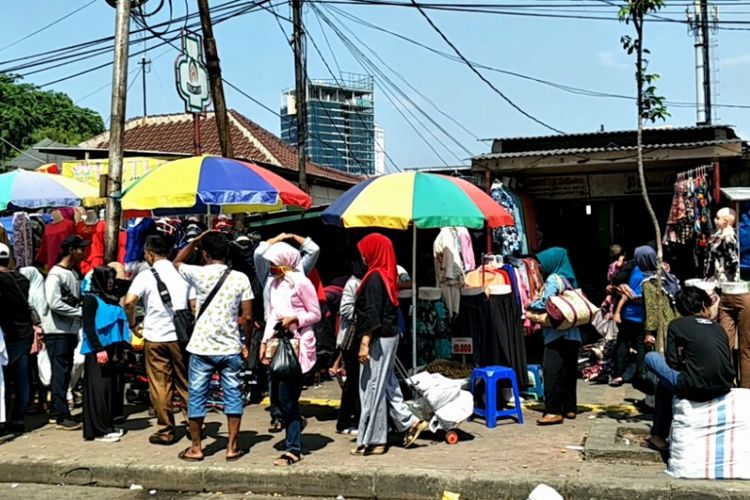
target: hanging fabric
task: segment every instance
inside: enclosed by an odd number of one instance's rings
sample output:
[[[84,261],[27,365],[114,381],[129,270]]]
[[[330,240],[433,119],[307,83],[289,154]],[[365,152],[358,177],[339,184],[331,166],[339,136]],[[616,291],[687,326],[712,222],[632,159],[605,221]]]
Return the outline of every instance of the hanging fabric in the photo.
[[[499,246],[498,252],[504,256],[509,256],[520,252],[521,246],[521,242],[518,227],[519,222],[516,215],[518,209],[514,200],[502,183],[496,182],[491,189],[491,196],[499,205],[507,210],[510,214],[514,216],[515,224],[511,226],[506,226],[498,228],[493,231],[493,240],[495,244]]]
[[[32,223],[28,214],[24,212],[14,214],[12,225],[14,237],[13,240],[13,252],[15,259],[17,268],[33,266],[34,256],[35,257],[32,228]]]

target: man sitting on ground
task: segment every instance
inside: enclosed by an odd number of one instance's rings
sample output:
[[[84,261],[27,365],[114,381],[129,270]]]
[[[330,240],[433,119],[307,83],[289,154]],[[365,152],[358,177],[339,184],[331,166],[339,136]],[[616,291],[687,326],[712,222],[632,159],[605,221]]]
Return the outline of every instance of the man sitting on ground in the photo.
[[[683,317],[673,320],[669,326],[665,354],[651,352],[646,355],[645,362],[648,369],[656,375],[659,380],[650,445],[661,451],[668,449],[667,439],[671,425],[672,415],[672,400],[674,396],[696,402],[705,402],[727,394],[732,387],[735,376],[730,350],[725,332],[716,322],[706,319],[711,305],[711,299],[705,291],[694,287],[686,287],[676,295],[676,304],[678,311]]]

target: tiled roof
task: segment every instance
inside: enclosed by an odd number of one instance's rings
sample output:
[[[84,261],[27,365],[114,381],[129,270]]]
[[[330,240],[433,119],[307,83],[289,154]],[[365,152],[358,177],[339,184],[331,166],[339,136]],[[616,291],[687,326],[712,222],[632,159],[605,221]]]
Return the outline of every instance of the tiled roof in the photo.
[[[163,153],[192,154],[194,150],[193,141],[193,121],[192,114],[182,113],[169,115],[156,115],[131,119],[126,123],[123,148],[129,150],[150,151]],[[234,158],[261,163],[291,172],[298,172],[298,157],[295,148],[286,144],[277,136],[256,124],[236,111],[229,112],[230,129]],[[201,151],[205,154],[222,155],[214,115],[211,111],[205,114],[200,123],[201,137]],[[353,185],[360,181],[361,177],[320,166],[308,160],[307,165],[308,175],[314,182],[315,178],[329,180],[349,185]],[[107,132],[80,144],[80,148],[109,148],[109,133]]]
[[[489,153],[476,156],[473,160],[511,159],[513,158],[536,157],[545,157],[563,155],[626,151],[632,151],[637,150],[637,146],[611,146],[608,147],[570,148],[533,151],[526,151],[502,153]],[[700,141],[685,143],[659,144],[650,144],[644,145],[644,151],[650,151],[670,148],[677,149],[684,149],[699,148],[711,146],[722,146],[732,144],[742,144],[741,139],[726,139],[724,140]]]

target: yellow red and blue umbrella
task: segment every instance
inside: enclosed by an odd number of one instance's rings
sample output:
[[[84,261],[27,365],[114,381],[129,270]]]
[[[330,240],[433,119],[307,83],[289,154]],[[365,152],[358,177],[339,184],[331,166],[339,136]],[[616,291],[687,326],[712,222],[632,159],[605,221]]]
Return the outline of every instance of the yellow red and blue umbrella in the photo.
[[[181,159],[166,163],[149,172],[127,189],[121,200],[122,209],[129,215],[140,214],[145,211],[168,213],[234,213],[272,211],[288,206],[306,209],[312,205],[312,198],[290,182],[270,171],[255,164],[221,157],[204,155]]]
[[[417,287],[416,228],[438,228],[456,226],[479,229],[485,226],[494,227],[514,225],[514,217],[493,200],[490,196],[474,185],[462,179],[443,175],[419,172],[407,172],[386,175],[365,180],[351,188],[321,214],[323,222],[348,228],[359,227],[377,227],[406,230],[411,225],[413,230],[412,259],[412,313],[412,368],[416,372],[417,364]]]
[[[76,180],[57,175],[24,170],[11,171],[0,175],[0,211],[14,211],[55,207],[64,207],[85,205],[92,206],[99,204],[101,200],[97,189],[89,185]]]
[[[354,227],[379,227],[406,230],[411,223],[417,228],[435,228],[458,226],[477,229],[485,226],[496,227],[511,225],[515,222],[513,217],[482,190],[463,179],[437,174],[418,172],[406,172],[386,175],[365,180],[351,188],[321,214],[323,222],[349,228]]]

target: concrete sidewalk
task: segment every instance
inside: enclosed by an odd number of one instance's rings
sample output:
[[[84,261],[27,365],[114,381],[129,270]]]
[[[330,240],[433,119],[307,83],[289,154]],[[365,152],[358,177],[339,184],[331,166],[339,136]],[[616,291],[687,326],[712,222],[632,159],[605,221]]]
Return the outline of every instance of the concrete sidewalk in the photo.
[[[585,413],[561,426],[540,428],[533,423],[539,412],[526,408],[524,426],[509,421],[491,430],[477,421],[462,425],[461,441],[455,447],[426,435],[414,449],[405,450],[395,445],[384,457],[351,457],[352,439],[334,433],[335,410],[327,406],[338,390],[333,383],[305,391],[302,397],[313,403],[304,407],[310,422],[303,436],[304,461],[290,468],[272,467],[284,437],[267,433],[268,414],[260,405],[246,408],[239,444],[250,453],[237,462],[228,464],[224,459],[226,438],[224,416],[212,413],[207,420],[206,459],[200,463],[184,463],[176,455],[189,444],[185,439],[170,447],[158,447],[147,443],[153,421],[145,412],[130,415],[125,426],[129,433],[117,445],[83,441],[80,432],[58,431],[47,425],[0,446],[0,482],[26,482],[124,487],[136,484],[164,491],[210,491],[331,497],[406,499],[437,499],[446,490],[460,493],[462,499],[523,499],[541,481],[555,487],[566,498],[633,499],[750,498],[750,484],[735,482],[681,481],[667,477],[662,464],[631,465],[582,460],[580,449],[593,425],[643,425],[642,418],[628,406],[619,405],[629,395],[622,389],[582,386],[580,400],[592,403],[587,407],[601,413]]]

